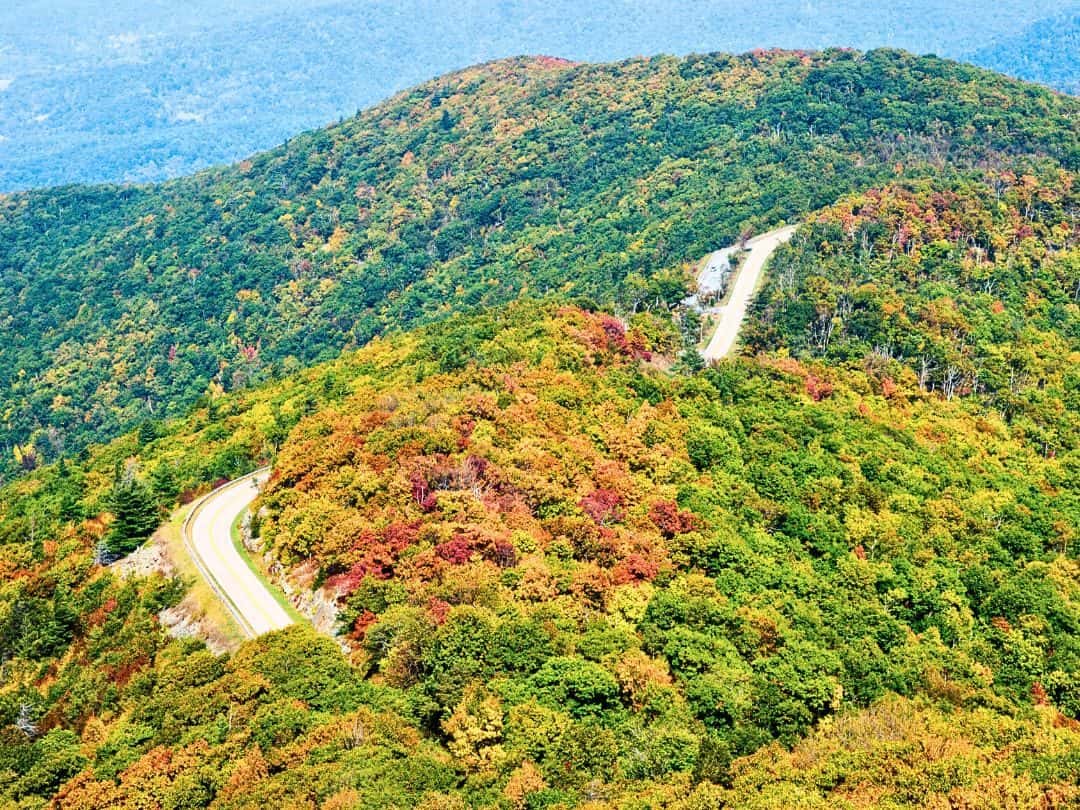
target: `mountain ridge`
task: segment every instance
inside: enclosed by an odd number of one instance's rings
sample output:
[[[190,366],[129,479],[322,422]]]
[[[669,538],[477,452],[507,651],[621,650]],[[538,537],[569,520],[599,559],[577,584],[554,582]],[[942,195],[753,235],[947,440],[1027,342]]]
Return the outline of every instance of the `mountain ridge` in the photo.
[[[627,309],[674,304],[684,295],[688,264],[749,227],[765,227],[829,204],[844,193],[879,184],[899,171],[907,178],[1017,164],[1022,171],[1080,162],[1074,130],[1077,101],[967,66],[890,51],[833,51],[639,59],[608,66],[513,59],[461,71],[397,95],[393,100],[334,127],[304,134],[247,161],[153,187],[70,187],[0,197],[0,269],[7,293],[0,297],[0,319],[13,328],[14,339],[0,349],[0,400],[5,440],[51,457],[147,419],[178,413],[213,388],[241,386],[364,342],[385,329],[419,323],[457,309],[556,292],[592,296]]]
[[[1080,14],[1075,11],[1035,23],[1018,33],[969,54],[970,60],[989,68],[1054,87],[1061,91],[1074,95],[1080,95]]]

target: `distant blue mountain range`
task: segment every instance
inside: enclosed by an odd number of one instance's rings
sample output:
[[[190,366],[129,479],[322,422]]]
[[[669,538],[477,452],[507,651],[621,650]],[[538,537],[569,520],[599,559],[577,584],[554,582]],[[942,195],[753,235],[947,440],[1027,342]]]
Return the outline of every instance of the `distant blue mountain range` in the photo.
[[[970,55],[969,61],[1005,73],[1045,84],[1075,95],[1080,93],[1080,11],[1034,23],[1018,34],[976,51]]]
[[[545,53],[581,60],[610,60],[643,54],[749,50],[758,47],[815,48],[840,45],[865,49],[884,45],[961,58],[1075,92],[1078,80],[1077,16],[1061,17],[1062,11],[1080,12],[1080,5],[1048,0],[999,0],[990,11],[984,1],[867,3],[856,0],[720,0],[713,2],[661,0],[463,0],[448,3],[431,0],[261,0],[167,2],[163,1],[14,0],[0,22],[0,191],[84,181],[143,182],[179,175],[268,148],[303,130],[335,121],[402,89],[448,70],[508,55]]]

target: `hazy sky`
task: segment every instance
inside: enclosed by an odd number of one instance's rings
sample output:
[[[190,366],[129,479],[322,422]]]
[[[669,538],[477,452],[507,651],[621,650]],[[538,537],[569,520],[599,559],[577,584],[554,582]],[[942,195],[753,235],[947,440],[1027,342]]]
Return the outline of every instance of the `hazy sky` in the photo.
[[[605,35],[586,47],[578,38],[574,46],[589,53],[565,54],[582,58],[614,58],[632,46],[646,51],[675,50],[738,50],[771,45],[797,47],[849,44],[861,47],[890,44],[921,52],[967,53],[974,42],[1005,36],[1034,21],[1080,7],[1080,2],[1063,0],[910,0],[906,2],[875,2],[868,0],[629,0],[597,3],[580,0],[355,0],[8,0],[0,25],[0,57],[10,54],[12,42],[35,44],[51,50],[130,32],[172,34],[281,14],[300,15],[313,9],[331,7],[381,15],[398,10],[403,24],[468,25],[469,18],[487,21],[494,15],[505,26],[495,38],[503,40],[515,27],[528,34],[536,46],[537,31],[548,31],[552,45],[564,39],[567,31],[593,24]],[[621,19],[627,24],[613,39],[611,25]],[[613,18],[612,6],[622,12]]]
[[[631,56],[723,51],[742,52],[755,48],[900,47],[917,53],[962,58],[1047,18],[1080,9],[1080,0],[910,0],[890,3],[867,0],[485,0],[8,0],[0,2],[0,190],[71,181],[155,179],[242,157],[307,129],[329,123],[439,74],[479,62],[521,54],[546,54],[588,61],[609,61]]]

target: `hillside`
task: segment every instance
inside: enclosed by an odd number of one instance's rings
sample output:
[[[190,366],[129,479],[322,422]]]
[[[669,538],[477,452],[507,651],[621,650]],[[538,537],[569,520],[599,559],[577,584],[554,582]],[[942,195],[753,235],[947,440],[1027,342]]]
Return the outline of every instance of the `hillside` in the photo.
[[[0,320],[10,337],[0,348],[0,438],[27,468],[130,429],[142,421],[181,414],[202,397],[251,385],[365,343],[378,334],[527,295],[585,296],[624,313],[668,307],[684,295],[687,264],[744,231],[795,219],[847,195],[896,179],[941,178],[993,171],[1041,175],[1078,167],[1077,102],[970,67],[891,51],[829,51],[641,59],[610,65],[575,65],[547,58],[496,62],[438,79],[329,129],[308,133],[241,164],[152,187],[70,187],[0,197]]]
[[[182,421],[94,450],[84,465],[40,470],[0,493],[1,639],[11,677],[0,689],[0,763],[6,800],[27,806],[53,795],[61,809],[133,806],[518,807],[734,806],[785,807],[805,802],[922,807],[934,802],[989,809],[1007,801],[1065,806],[1078,797],[1080,576],[1075,558],[1076,449],[1050,457],[971,396],[947,399],[900,375],[890,385],[880,370],[795,361],[780,351],[686,376],[659,370],[680,338],[666,317],[639,314],[627,327],[610,315],[555,304],[518,304],[392,337],[268,387],[219,398]],[[91,561],[124,481],[111,470],[124,462],[164,505],[227,472],[234,475],[267,459],[275,457],[261,531],[272,559],[337,598],[348,659],[329,641],[300,626],[247,643],[219,658],[191,639],[169,639],[155,615],[181,598],[184,584],[159,577],[121,581]],[[1034,276],[1024,272],[1009,283],[1035,289]]]
[[[1080,204],[1076,100],[964,66],[892,52],[769,53],[582,66],[544,59],[497,62],[450,76],[238,166],[147,188],[71,187],[2,198],[5,426],[13,446],[0,496],[0,809],[263,807],[535,810],[539,808],[1068,807],[1080,803]],[[248,526],[251,569],[286,591],[293,610],[319,619],[246,641],[190,562],[179,532],[196,497],[265,464],[273,469]],[[774,253],[744,329],[742,353],[703,369],[698,318],[682,306],[693,260],[742,234],[798,218],[794,237]]]
[[[1070,13],[1040,21],[1009,37],[974,51],[969,59],[977,64],[1031,81],[1039,82],[1075,95],[1080,94],[1080,13]]]
[[[844,200],[811,217],[809,226],[775,258],[779,271],[771,277],[758,301],[757,318],[744,335],[751,351],[785,346],[799,358],[821,358],[850,367],[871,368],[884,377],[900,378],[949,399],[971,396],[1002,415],[1018,434],[1047,454],[1080,447],[1080,404],[1076,399],[1080,353],[1080,267],[1076,251],[1080,203],[1073,174],[1064,173],[1041,182],[1032,176],[992,177],[989,182],[944,187],[925,183],[911,188],[891,186]]]

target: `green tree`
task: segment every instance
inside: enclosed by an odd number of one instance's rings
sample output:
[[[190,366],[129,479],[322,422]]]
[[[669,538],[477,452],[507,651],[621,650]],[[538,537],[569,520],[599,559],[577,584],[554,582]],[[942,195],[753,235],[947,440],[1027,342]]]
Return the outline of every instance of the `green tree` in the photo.
[[[118,464],[113,487],[108,498],[108,506],[114,517],[105,539],[107,550],[115,554],[126,554],[131,552],[155,531],[160,522],[160,510],[151,490],[136,476],[137,466],[130,462],[121,469]]]

